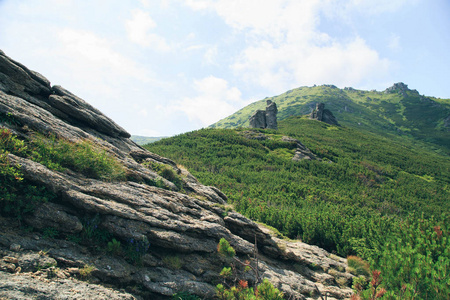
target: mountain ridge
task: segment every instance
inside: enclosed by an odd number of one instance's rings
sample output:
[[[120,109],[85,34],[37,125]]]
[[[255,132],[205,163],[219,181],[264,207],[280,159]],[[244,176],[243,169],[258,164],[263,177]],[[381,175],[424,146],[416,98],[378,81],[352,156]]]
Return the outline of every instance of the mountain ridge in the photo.
[[[350,88],[340,89],[333,85],[326,85],[293,89],[277,96],[270,97],[254,102],[239,110],[233,114],[209,126],[211,128],[227,128],[248,127],[248,119],[253,112],[264,107],[265,101],[270,100],[276,103],[278,108],[278,119],[283,120],[290,116],[307,115],[314,109],[317,103],[324,103],[342,125],[374,132],[398,136],[408,136],[440,147],[448,151],[450,147],[450,99],[442,99],[420,95],[416,90],[410,90],[405,83],[397,83],[383,91],[367,91]]]

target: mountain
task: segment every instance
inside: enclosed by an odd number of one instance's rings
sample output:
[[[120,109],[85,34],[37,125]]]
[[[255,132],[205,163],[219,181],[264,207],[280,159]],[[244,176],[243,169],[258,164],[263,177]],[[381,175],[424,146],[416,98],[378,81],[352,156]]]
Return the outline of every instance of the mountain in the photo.
[[[130,139],[134,142],[139,145],[144,145],[146,144],[155,142],[167,137],[149,137],[143,136],[131,135]]]
[[[194,175],[206,184],[214,184],[224,192],[237,211],[252,219],[272,226],[288,237],[317,245],[331,252],[344,256],[356,254],[371,262],[372,272],[381,272],[388,299],[445,299],[450,292],[450,285],[438,283],[437,277],[445,281],[450,267],[450,241],[448,237],[450,221],[450,158],[447,154],[428,149],[429,144],[412,139],[370,132],[357,127],[337,126],[299,116],[292,116],[278,122],[278,130],[241,128],[233,129],[208,128],[176,136],[145,146],[149,151],[165,155],[191,170]],[[362,299],[370,299],[371,288],[366,280],[361,286]]]
[[[278,109],[278,120],[283,120],[291,116],[298,116],[308,114],[314,109],[317,103],[323,103],[336,117],[340,124],[346,127],[356,128],[384,135],[404,136],[431,143],[433,147],[437,146],[447,152],[450,148],[450,99],[442,99],[420,95],[416,90],[412,90],[402,83],[397,83],[381,92],[358,90],[351,88],[340,89],[332,85],[326,85],[310,87],[302,87],[288,91],[280,95],[257,101],[245,107],[228,117],[210,126],[212,128],[227,128],[248,127],[250,117],[257,109],[264,109],[267,99],[276,102]]]
[[[130,140],[130,134],[112,120],[83,100],[60,86],[52,86],[45,77],[8,57],[0,50],[0,227],[0,299],[212,299],[233,291],[254,294],[250,288],[258,286],[259,299],[265,295],[279,295],[277,288],[283,292],[286,299],[344,299],[350,297],[353,274],[349,273],[346,259],[297,240],[284,239],[268,226],[254,222],[233,210],[227,203],[227,196],[216,187],[203,185],[185,168],[169,159],[146,150]]]

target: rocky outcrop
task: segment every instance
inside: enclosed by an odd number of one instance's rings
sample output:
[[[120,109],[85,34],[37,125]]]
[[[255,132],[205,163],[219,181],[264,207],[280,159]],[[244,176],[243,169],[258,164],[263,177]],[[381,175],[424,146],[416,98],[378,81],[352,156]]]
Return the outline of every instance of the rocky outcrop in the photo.
[[[316,103],[316,108],[312,111],[310,115],[310,119],[312,119],[324,122],[332,125],[336,125],[339,126],[337,120],[330,110],[326,109],[325,108],[325,104],[323,103]]]
[[[285,241],[276,238],[265,228],[226,207],[226,196],[216,188],[202,185],[186,170],[178,166],[172,161],[147,151],[130,140],[128,133],[99,111],[63,88],[51,85],[47,79],[0,53],[0,114],[15,121],[10,123],[4,118],[0,119],[0,126],[8,129],[24,141],[30,141],[36,133],[50,135],[76,143],[87,140],[104,150],[124,167],[127,178],[117,181],[104,181],[88,177],[74,170],[56,171],[26,157],[8,154],[9,165],[19,166],[25,180],[39,187],[44,187],[56,197],[49,202],[40,204],[22,220],[35,231],[24,230],[12,219],[0,217],[0,298],[13,299],[45,298],[66,299],[133,299],[141,297],[148,299],[169,299],[174,293],[183,291],[211,300],[224,260],[215,251],[220,238],[226,238],[242,260],[253,257],[257,248],[260,275],[270,280],[291,299],[317,299],[321,297],[316,288],[330,299],[342,299],[350,297],[349,281],[352,275],[346,272],[346,260],[331,255],[322,249],[296,241]],[[76,237],[87,232],[93,233],[101,231],[125,245],[134,245],[132,241],[147,241],[147,248],[139,250],[142,256],[138,265],[121,256],[89,244],[79,242]],[[161,164],[173,170],[182,180],[182,188],[146,166],[152,163]],[[241,277],[252,283],[252,276],[242,272]],[[179,262],[175,265],[170,263],[171,256]],[[269,110],[276,113],[276,107]]]
[[[387,93],[396,93],[396,92],[400,94],[405,96],[407,91],[409,90],[407,85],[402,82],[398,82],[400,83],[395,83],[390,87],[386,88],[384,92]]]
[[[263,110],[258,110],[249,118],[250,128],[259,128],[264,129],[267,127],[266,118],[266,112]]]
[[[277,120],[277,112],[278,112],[277,108],[276,103],[271,101],[272,100],[267,100],[267,106],[265,110],[258,110],[249,118],[250,128],[273,129],[277,130],[278,129]]]
[[[291,159],[295,161],[306,160],[321,160],[321,159],[317,157],[314,153],[312,153],[310,149],[305,146],[298,140],[290,137],[284,136],[283,136],[281,140],[285,142],[295,143],[297,147],[294,155],[295,156]]]
[[[277,130],[278,129],[277,120],[277,112],[278,112],[277,108],[276,103],[271,101],[272,100],[267,100],[266,115],[266,127],[269,129],[273,129]]]

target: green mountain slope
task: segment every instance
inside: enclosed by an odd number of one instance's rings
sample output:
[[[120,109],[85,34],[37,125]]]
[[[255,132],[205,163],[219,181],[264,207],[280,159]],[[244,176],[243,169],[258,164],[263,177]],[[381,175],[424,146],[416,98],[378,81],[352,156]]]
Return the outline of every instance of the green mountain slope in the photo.
[[[246,138],[243,130],[205,129],[166,139],[146,146],[151,151],[166,156],[187,167],[205,184],[215,185],[226,193],[239,211],[254,219],[270,224],[291,237],[299,236],[308,242],[317,244],[330,250],[338,250],[343,254],[352,252],[349,240],[358,231],[361,238],[360,225],[380,216],[405,216],[414,211],[430,216],[450,211],[450,158],[419,147],[411,143],[400,142],[371,133],[344,127],[337,127],[299,117],[291,117],[279,123],[279,131],[260,131],[272,139],[256,140]],[[306,161],[294,162],[295,143],[280,141],[283,134],[298,139],[319,157],[332,162]],[[336,236],[320,221],[322,214],[331,214],[340,221],[329,221],[332,228],[340,228],[338,232],[350,230],[353,234]],[[318,224],[310,225],[304,215],[308,215]]]
[[[154,143],[152,142],[158,141],[166,137],[150,137],[133,135],[129,138],[133,141],[139,145],[144,145],[150,143]]]
[[[252,103],[228,117],[210,126],[214,128],[227,128],[248,127],[248,118],[258,109],[264,109],[266,105],[266,100],[271,100],[278,105],[278,119],[283,120],[290,116],[308,115],[318,102],[326,103],[326,108],[332,111],[337,118],[340,124],[347,127],[358,128],[380,134],[388,134],[403,135],[442,146],[446,149],[450,149],[450,99],[442,99],[422,96],[415,90],[410,90],[402,83],[398,83],[382,92],[357,90],[352,88],[340,89],[331,85],[327,85],[311,87],[303,87],[291,90],[278,96],[268,98]]]
[[[385,286],[393,299],[418,293],[421,299],[439,297],[446,294],[450,289],[444,281],[431,281],[426,278],[446,278],[450,265],[450,241],[448,237],[450,220],[450,159],[448,155],[443,155],[420,146],[413,139],[401,138],[395,139],[378,134],[343,126],[339,127],[297,116],[279,122],[279,131],[256,129],[204,129],[172,137],[144,146],[149,150],[172,159],[188,168],[204,184],[216,186],[226,193],[236,210],[253,219],[274,227],[289,238],[298,238],[342,255],[357,254],[370,261],[373,269],[382,270]],[[292,161],[297,144],[282,136],[288,136],[299,140],[322,160]],[[417,281],[421,283],[420,293],[416,291]],[[407,292],[401,290],[405,285]],[[432,288],[436,284],[443,286]]]

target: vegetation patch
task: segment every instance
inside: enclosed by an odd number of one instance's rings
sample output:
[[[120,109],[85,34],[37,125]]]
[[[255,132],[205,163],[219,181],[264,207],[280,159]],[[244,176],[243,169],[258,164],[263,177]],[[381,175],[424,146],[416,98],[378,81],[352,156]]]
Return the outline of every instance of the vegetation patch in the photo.
[[[152,170],[162,177],[173,183],[181,190],[183,189],[183,182],[181,176],[177,174],[175,170],[170,166],[165,164],[155,162],[151,162],[147,161],[143,165]]]
[[[33,210],[38,203],[48,201],[54,199],[55,195],[42,186],[33,185],[23,178],[23,174],[20,169],[20,165],[15,165],[11,164],[8,158],[8,154],[11,153],[20,156],[24,156],[29,152],[28,148],[23,141],[18,139],[9,129],[4,128],[0,128],[0,182],[3,182],[0,186],[0,213],[6,216],[15,217],[20,223],[25,214]]]
[[[162,260],[165,265],[174,270],[178,270],[182,268],[183,264],[179,256],[175,255],[166,255],[168,256],[164,256]]]
[[[36,134],[32,139],[30,146],[31,150],[31,158],[37,162],[41,163],[53,170],[62,171],[67,168],[80,173],[88,177],[109,181],[121,180],[125,180],[125,169],[121,163],[111,154],[89,140],[83,140],[77,143],[72,142],[62,139],[57,138],[52,135],[47,136]]]
[[[349,266],[349,271],[356,276],[358,276],[362,275],[368,277],[370,276],[370,264],[359,257],[355,256],[348,256],[347,258],[348,268]]]
[[[296,162],[282,158],[276,151],[289,151],[291,146],[273,141],[247,139],[240,133],[244,130],[206,129],[187,133],[146,146],[149,150],[172,159],[185,166],[205,185],[214,185],[224,192],[237,211],[254,220],[270,225],[289,238],[299,238],[304,242],[317,245],[342,256],[357,255],[369,263],[371,272],[377,267],[385,280],[382,284],[387,291],[399,295],[403,284],[413,290],[417,280],[427,282],[426,276],[432,278],[431,272],[443,275],[442,270],[448,270],[449,252],[442,250],[423,252],[424,242],[441,246],[447,243],[450,205],[446,199],[450,199],[450,160],[448,156],[426,149],[425,144],[400,137],[394,138],[344,127],[331,130],[320,122],[295,117],[279,122],[279,134],[298,139],[316,155],[332,162],[306,161]],[[400,265],[388,264],[389,255],[398,251],[402,257],[410,257],[404,252],[411,248],[418,253],[424,253],[414,258],[416,262],[422,264],[419,272],[406,260],[399,260]],[[417,293],[423,298],[438,299],[449,288],[442,285],[434,293],[422,286]],[[412,240],[404,232],[406,226],[416,227],[427,222],[422,231],[430,236],[413,233],[419,238]],[[443,238],[431,240],[433,227],[439,228]],[[395,279],[391,273],[402,268],[403,275]],[[387,248],[392,249],[392,245],[400,245],[398,249],[379,255]],[[388,285],[388,281],[397,284]]]
[[[245,300],[283,300],[285,296],[266,279],[261,280],[256,258],[254,258],[256,265],[252,264],[252,262],[248,260],[244,261],[239,260],[236,256],[236,252],[226,239],[221,238],[217,248],[219,255],[225,258],[230,267],[224,267],[220,273],[224,283],[217,284],[216,289],[216,298],[224,300],[236,300],[240,299]],[[245,272],[253,272],[255,277],[254,287],[250,286],[248,281],[239,279],[238,274],[238,268],[243,268]]]

